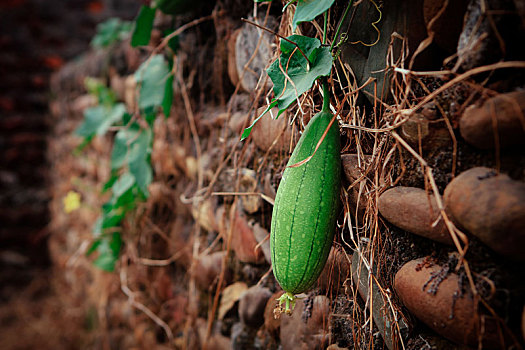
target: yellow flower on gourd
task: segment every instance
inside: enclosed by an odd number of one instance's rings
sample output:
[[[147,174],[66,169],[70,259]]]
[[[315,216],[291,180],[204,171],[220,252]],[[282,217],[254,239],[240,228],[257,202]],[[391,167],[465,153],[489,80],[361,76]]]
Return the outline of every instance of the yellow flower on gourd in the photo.
[[[70,213],[80,208],[81,200],[80,202],[81,197],[80,194],[74,191],[69,191],[65,197],[63,198],[64,212],[69,214]]]

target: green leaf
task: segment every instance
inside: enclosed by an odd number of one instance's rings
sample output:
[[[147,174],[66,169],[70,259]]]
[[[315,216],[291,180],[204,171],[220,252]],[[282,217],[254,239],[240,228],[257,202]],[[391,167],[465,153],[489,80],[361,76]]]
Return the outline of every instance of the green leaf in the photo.
[[[271,103],[276,102],[279,109],[278,116],[297,99],[297,97],[310,89],[319,77],[329,75],[332,67],[332,56],[328,47],[321,46],[321,42],[317,39],[298,35],[291,35],[288,39],[296,43],[310,61],[310,65],[295,45],[281,39],[280,43],[281,53],[280,57],[270,65],[267,71],[274,85],[274,99]],[[293,83],[288,80],[279,66],[279,62]]]
[[[95,252],[100,245],[102,240],[98,239],[94,241],[91,246],[86,252],[86,256],[88,256]]]
[[[108,129],[111,126],[115,123],[122,120],[122,118],[125,112],[125,104],[120,103],[111,107],[105,106],[98,106],[89,108],[84,111],[84,122],[76,129],[75,133],[86,138],[96,135],[103,135]]]
[[[110,179],[103,185],[102,192],[103,193],[107,192],[107,190],[109,190],[118,179],[118,174],[117,176],[116,172],[112,171]]]
[[[99,105],[105,105],[110,107],[116,103],[117,99],[116,93],[112,89],[108,88],[104,82],[99,79],[91,77],[86,77],[84,81],[84,85],[88,93],[95,96],[97,98]]]
[[[93,38],[91,42],[91,46],[95,48],[102,48],[107,47],[116,42],[125,38],[132,29],[132,22],[122,21],[118,18],[111,18],[97,25],[97,33]]]
[[[98,258],[94,261],[94,265],[103,270],[110,272],[114,271],[114,268],[119,255],[122,244],[122,240],[119,233],[113,233],[111,237],[104,237],[100,239],[100,243],[98,244],[96,249],[99,253]]]
[[[132,123],[129,127],[119,130],[115,136],[111,158],[111,169],[114,170],[118,169],[124,165],[130,148],[132,144],[137,138],[140,131],[140,126],[136,123]]]
[[[164,100],[166,81],[170,72],[166,61],[162,55],[155,55],[149,60],[143,63],[139,68],[135,74],[136,81],[140,84],[139,89],[139,97],[138,104],[139,108],[143,110],[152,107],[160,107]]]
[[[129,172],[135,177],[136,183],[139,188],[146,197],[148,196],[147,186],[151,183],[153,176],[150,160],[151,147],[153,136],[151,129],[141,131],[137,139],[133,144],[130,150],[129,157]]]
[[[318,16],[322,14],[328,10],[333,4],[335,0],[298,0],[297,5],[292,24],[293,24],[293,30],[295,30],[298,24],[302,22],[308,22],[314,20]]]
[[[121,196],[133,186],[135,182],[135,179],[133,175],[128,172],[125,172],[127,173],[122,174],[120,178],[116,181],[112,187],[112,191],[114,196],[116,197],[120,197]]]
[[[142,5],[139,12],[135,22],[135,25],[131,41],[131,47],[143,46],[148,45],[150,40],[156,9],[150,7],[145,5]]]
[[[170,74],[166,81],[164,92],[164,97],[162,103],[162,109],[164,114],[166,118],[169,117],[174,95],[173,84],[174,78],[173,74]],[[171,60],[169,63],[169,70],[171,71],[173,64]]]

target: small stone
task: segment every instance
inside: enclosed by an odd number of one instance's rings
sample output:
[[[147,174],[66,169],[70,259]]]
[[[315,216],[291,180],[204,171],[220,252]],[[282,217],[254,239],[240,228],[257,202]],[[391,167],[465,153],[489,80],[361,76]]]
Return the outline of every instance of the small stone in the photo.
[[[328,319],[330,311],[330,300],[325,296],[319,295],[309,300],[310,307],[305,311],[305,299],[298,299],[293,313],[289,316],[285,314],[281,315],[281,328],[280,332],[281,344],[283,350],[305,349],[303,350],[323,348],[323,345],[327,342],[329,334],[328,329],[329,324]],[[309,316],[306,322],[304,320],[305,316]]]
[[[509,93],[500,94],[485,101],[482,106],[471,106],[466,109],[460,119],[460,131],[463,138],[469,143],[480,149],[492,149],[496,147],[496,141],[501,148],[510,147],[523,147],[525,144],[525,91],[517,91]],[[497,140],[494,138],[497,134]]]
[[[521,19],[514,7],[513,1],[509,0],[471,0],[468,5],[464,20],[463,29],[459,38],[457,51],[458,57],[458,62],[464,70],[468,70],[480,66],[498,62],[505,58],[506,62],[516,59],[521,59],[523,54],[523,46],[515,44],[515,38],[523,36],[523,31],[521,27]],[[502,47],[501,42],[510,44]],[[492,14],[487,17],[487,13]]]
[[[269,238],[270,234],[267,230],[260,226],[258,222],[253,227],[253,232],[258,244],[262,250],[266,261],[269,264],[271,264],[271,257],[270,242]]]
[[[445,244],[453,245],[453,241],[445,224],[442,219],[433,194],[429,194],[423,189],[411,187],[403,187],[399,186],[390,189],[386,191],[380,196],[378,205],[380,214],[391,223],[396,226],[404,230],[423,237]]]
[[[411,313],[436,332],[446,338],[458,343],[477,346],[480,339],[483,349],[500,349],[496,320],[488,315],[479,315],[478,306],[468,288],[462,291],[458,275],[452,273],[446,274],[444,267],[433,264],[429,258],[412,260],[404,265],[397,273],[395,277],[395,289],[400,299]]]
[[[288,123],[287,112],[283,113],[276,119],[278,112],[278,108],[273,108],[262,117],[254,126],[252,132],[252,139],[255,144],[261,151],[266,152],[268,151],[276,153],[288,150],[290,147],[292,131],[292,127]],[[265,111],[266,107],[261,107],[256,112],[256,117],[260,116]]]
[[[447,0],[425,0],[423,7],[423,15],[428,32],[434,32],[433,42],[443,49],[447,51],[448,54],[452,54],[456,52],[457,44],[462,29],[464,16],[468,4],[468,0],[445,1]],[[439,17],[435,18],[438,13],[443,10]],[[434,22],[430,23],[433,18]],[[445,9],[441,9],[445,6]]]
[[[429,134],[429,121],[423,115],[415,113],[408,118],[403,124],[401,128],[401,133],[404,138],[411,143],[416,144],[420,141],[424,140]]]
[[[209,350],[227,350],[231,349],[231,343],[230,339],[224,336],[217,331],[213,331],[209,338],[206,341],[207,324],[207,320],[202,318],[198,318],[195,323],[197,328],[199,339],[200,345],[201,343],[201,348],[205,348]]]
[[[221,299],[220,304],[218,310],[217,316],[219,320],[223,320],[226,315],[235,305],[248,288],[245,282],[235,282],[225,287],[221,294]]]
[[[366,155],[362,158],[357,154],[346,154],[341,156],[342,165],[345,176],[349,183],[352,184],[359,180],[363,176],[366,165],[370,160],[372,156]],[[353,186],[349,192],[350,206],[352,209],[352,213],[357,212],[360,217],[364,214],[367,203],[367,196],[364,194],[366,177],[363,177],[361,181]]]
[[[332,247],[326,263],[317,283],[322,291],[327,293],[331,291],[337,293],[338,289],[343,286],[344,281],[350,277],[351,255],[348,255],[343,249],[339,249],[335,247]]]
[[[235,253],[236,258],[242,262],[248,263],[259,264],[264,263],[265,257],[262,248],[258,246],[258,242],[254,234],[253,225],[249,223],[247,218],[241,210],[236,209],[234,214],[231,244],[232,249]],[[227,239],[230,227],[229,210],[225,212],[223,207],[220,207],[217,212],[216,218],[218,223],[219,233],[224,239]]]
[[[371,284],[372,290],[370,290],[370,281],[371,275],[376,273],[377,268],[373,265],[372,272],[364,261],[365,259],[357,250],[352,257],[352,279],[356,286],[361,297],[367,305],[372,305],[372,315],[374,324],[378,329],[382,337],[387,348],[391,350],[397,348],[397,340],[399,336],[394,336],[393,332],[405,332],[408,327],[402,315],[393,313],[388,301],[381,292],[380,287],[374,278]],[[392,327],[396,319],[398,327]]]
[[[217,203],[212,199],[206,199],[195,205],[192,209],[192,215],[197,223],[204,229],[207,231],[218,231],[218,224],[216,221],[215,214],[217,210]]]
[[[202,290],[206,291],[213,285],[214,285],[222,270],[223,266],[223,262],[224,256],[228,253],[225,251],[218,251],[220,252],[215,252],[208,255],[204,255],[195,260],[192,267],[196,283],[198,287]],[[231,280],[231,271],[225,266],[226,270],[225,277],[226,281]]]
[[[444,197],[446,206],[456,222],[479,239],[493,250],[509,258],[518,260],[525,261],[525,252],[523,248],[525,244],[525,183],[513,180],[505,174],[498,174],[495,170],[478,166],[462,173],[449,183],[446,188]]]
[[[343,348],[343,347],[338,346],[338,344],[332,344],[328,346],[326,350],[348,350],[348,348],[346,347]]]
[[[241,297],[239,303],[239,315],[242,322],[247,325],[253,328],[260,328],[264,323],[264,312],[267,303],[272,294],[268,288],[261,287],[260,285],[256,285],[249,288]]]
[[[239,322],[234,324],[231,331],[231,341],[232,345],[231,350],[238,350],[253,349],[253,345],[255,336],[255,331],[242,323],[243,322]]]
[[[228,42],[228,74],[233,85],[240,83],[241,89],[249,93],[253,93],[265,68],[271,59],[273,39],[272,35],[250,24],[247,23],[233,33]],[[268,21],[265,26],[269,28],[275,27],[277,21],[272,17],[268,17]],[[249,61],[249,67],[245,68]]]
[[[274,311],[278,305],[278,298],[282,295],[283,291],[279,291],[271,295],[266,304],[264,312],[264,327],[269,333],[275,337],[277,337],[279,333],[281,321],[281,318],[276,318]]]
[[[259,191],[258,186],[258,182],[256,178],[256,172],[251,169],[243,168],[239,175],[239,191],[244,193],[257,192]],[[244,211],[250,214],[253,214],[259,210],[262,204],[262,200],[260,195],[242,195],[241,198],[241,203]]]

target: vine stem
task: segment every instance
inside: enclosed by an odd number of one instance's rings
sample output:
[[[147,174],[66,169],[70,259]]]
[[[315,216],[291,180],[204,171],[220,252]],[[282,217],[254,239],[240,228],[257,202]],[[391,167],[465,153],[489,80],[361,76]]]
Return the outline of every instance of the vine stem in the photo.
[[[325,112],[330,112],[330,99],[328,82],[327,78],[323,78],[322,80],[323,96],[323,102],[322,111]]]
[[[349,0],[348,4],[339,23],[334,37],[332,43],[330,47],[330,51],[332,51],[333,48],[340,33],[342,25],[345,20],[352,5],[353,1],[354,0]]]

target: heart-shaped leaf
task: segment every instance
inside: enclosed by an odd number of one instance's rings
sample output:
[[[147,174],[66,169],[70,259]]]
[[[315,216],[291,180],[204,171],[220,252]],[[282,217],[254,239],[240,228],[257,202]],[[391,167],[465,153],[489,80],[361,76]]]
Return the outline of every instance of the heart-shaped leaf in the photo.
[[[333,4],[336,0],[298,0],[297,5],[292,24],[293,24],[293,30],[295,30],[298,24],[302,22],[306,22],[314,20],[318,16],[322,14],[328,10]]]

